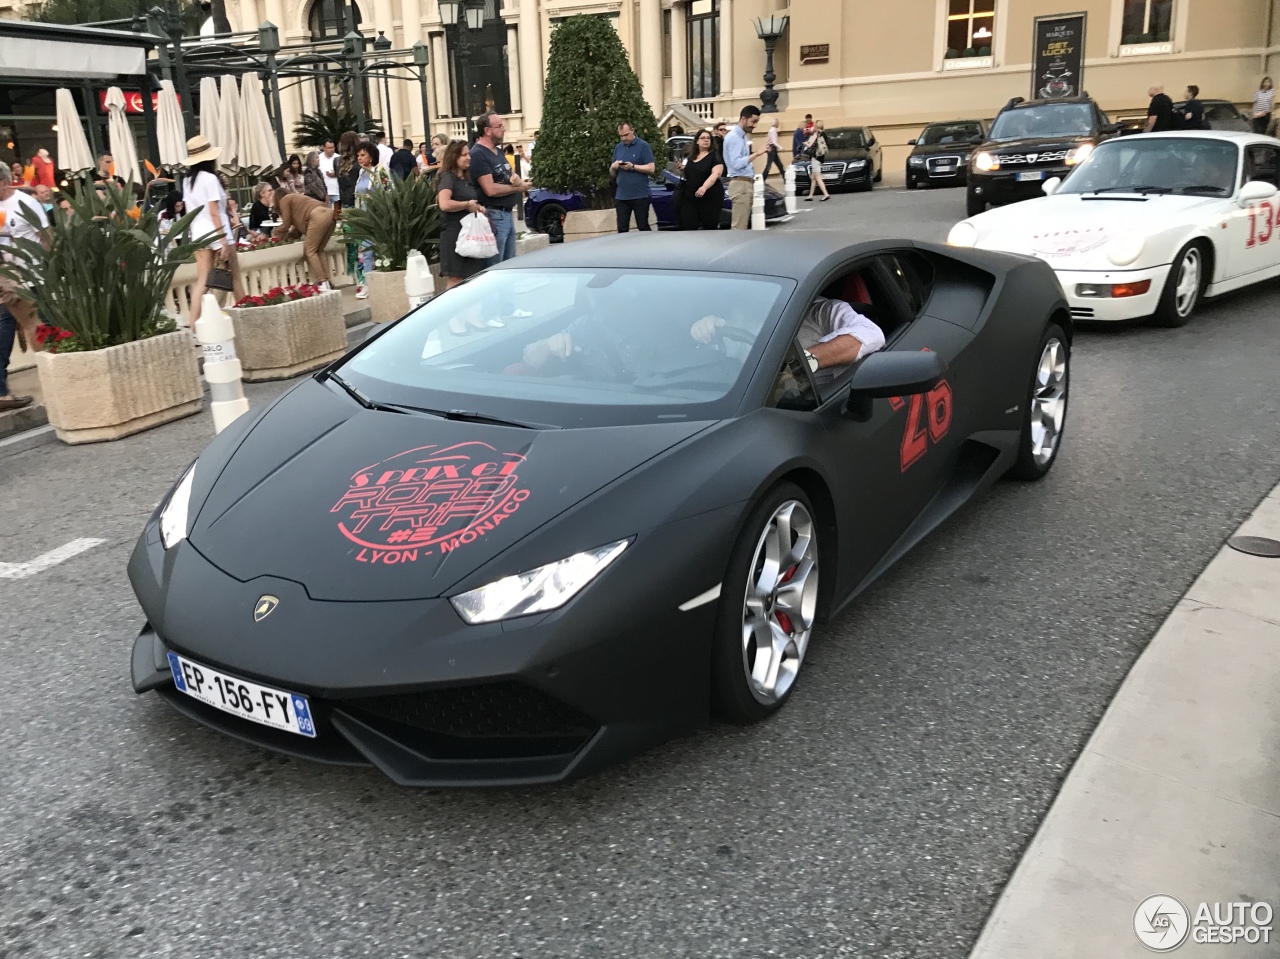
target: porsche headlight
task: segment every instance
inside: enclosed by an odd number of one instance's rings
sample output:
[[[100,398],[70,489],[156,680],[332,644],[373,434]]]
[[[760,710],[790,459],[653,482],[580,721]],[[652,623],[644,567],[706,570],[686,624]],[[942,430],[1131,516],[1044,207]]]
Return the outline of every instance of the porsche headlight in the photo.
[[[1081,144],[1069,151],[1065,159],[1066,165],[1076,165],[1082,163],[1091,155],[1095,148],[1095,144],[1086,142]]]
[[[196,464],[193,463],[175,486],[159,516],[159,529],[163,547],[167,550],[186,538],[188,530],[188,510]]]
[[[947,238],[947,244],[959,247],[974,247],[978,239],[978,228],[972,223],[966,220],[959,222],[953,226]]]
[[[1145,245],[1143,237],[1137,234],[1123,234],[1114,238],[1108,243],[1105,251],[1108,260],[1116,266],[1126,266],[1135,262],[1142,254]]]
[[[571,556],[553,563],[495,581],[484,586],[452,597],[450,601],[461,617],[470,624],[489,623],[513,617],[553,610],[563,605],[584,588],[626,549],[631,540],[625,539]]]
[[[979,152],[974,157],[972,162],[974,169],[983,172],[987,172],[999,169],[1000,164],[996,157],[989,153],[985,152]]]

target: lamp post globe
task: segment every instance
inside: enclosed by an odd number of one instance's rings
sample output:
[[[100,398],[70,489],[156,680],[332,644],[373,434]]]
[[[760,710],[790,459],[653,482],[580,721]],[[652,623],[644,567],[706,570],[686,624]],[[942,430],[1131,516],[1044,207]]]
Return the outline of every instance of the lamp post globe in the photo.
[[[778,112],[777,107],[778,92],[772,87],[776,78],[773,66],[773,55],[777,42],[786,30],[790,16],[774,14],[767,17],[758,17],[753,21],[757,35],[765,44],[766,56],[766,68],[763,78],[765,86],[761,93],[761,113]]]

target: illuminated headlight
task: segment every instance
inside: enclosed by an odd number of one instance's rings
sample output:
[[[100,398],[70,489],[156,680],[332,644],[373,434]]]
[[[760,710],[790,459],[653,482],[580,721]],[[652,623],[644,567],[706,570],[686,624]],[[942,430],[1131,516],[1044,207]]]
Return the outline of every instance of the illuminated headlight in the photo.
[[[914,167],[923,167],[925,164],[925,157],[908,157],[908,165]]]
[[[451,603],[464,620],[471,624],[489,623],[513,617],[553,610],[563,605],[584,588],[626,549],[629,544],[629,538],[577,554],[556,562],[505,578],[451,598]]]
[[[861,169],[865,167],[868,161],[864,160],[853,160],[848,162],[847,166],[851,169]]]
[[[159,526],[162,545],[167,550],[186,538],[188,530],[188,510],[196,463],[193,463],[175,486],[159,516]]]
[[[979,152],[974,157],[972,162],[975,169],[979,171],[986,172],[997,170],[1000,166],[999,162],[996,157],[989,153],[985,152]]]
[[[974,247],[978,239],[978,228],[968,220],[959,222],[953,226],[947,238],[947,244],[959,247]]]
[[[1074,165],[1082,163],[1091,155],[1095,148],[1094,144],[1086,142],[1081,144],[1069,151],[1065,159],[1066,165]]]
[[[1135,234],[1123,234],[1114,238],[1108,243],[1105,251],[1108,260],[1118,266],[1127,266],[1138,260],[1144,250],[1144,241],[1141,235]]]

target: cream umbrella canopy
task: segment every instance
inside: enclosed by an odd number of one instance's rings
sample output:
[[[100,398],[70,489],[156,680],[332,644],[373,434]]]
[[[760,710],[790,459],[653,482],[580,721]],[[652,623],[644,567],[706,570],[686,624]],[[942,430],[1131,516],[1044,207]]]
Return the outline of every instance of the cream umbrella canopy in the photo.
[[[241,116],[240,139],[241,163],[244,168],[262,171],[278,169],[283,162],[261,88],[261,79],[257,73],[249,73],[241,76]]]
[[[185,166],[187,162],[185,127],[174,85],[170,80],[162,80],[156,117],[158,146],[161,165],[171,172],[174,167]]]
[[[218,169],[225,173],[234,174],[246,165],[242,162],[239,140],[239,132],[241,125],[240,99],[235,76],[230,74],[222,76],[219,103],[219,128],[218,137],[212,141],[219,148]]]
[[[201,80],[200,87],[200,134],[204,136],[209,143],[217,145],[220,129],[220,99],[217,79],[210,77],[206,77]]]
[[[57,154],[57,166],[70,175],[77,175],[93,170],[95,165],[75,103],[72,93],[69,89],[61,88],[56,91]]]
[[[132,131],[126,115],[126,105],[122,89],[114,86],[107,89],[106,104],[109,116],[108,125],[110,146],[115,168],[115,175],[127,182],[141,183],[143,179]]]

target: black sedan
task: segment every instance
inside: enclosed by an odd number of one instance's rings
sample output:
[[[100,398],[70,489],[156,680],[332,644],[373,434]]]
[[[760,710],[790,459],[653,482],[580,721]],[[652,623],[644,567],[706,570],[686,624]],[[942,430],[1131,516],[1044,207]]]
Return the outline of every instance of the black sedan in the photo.
[[[738,724],[764,720],[791,697],[808,649],[824,625],[938,524],[1001,475],[1038,480],[1054,465],[1066,417],[1072,321],[1049,266],[1034,259],[890,239],[847,246],[836,234],[763,235],[750,233],[619,236],[535,253],[490,269],[383,329],[349,355],[224,429],[184,473],[146,524],[127,569],[145,619],[132,651],[132,683],[202,724],[256,745],[324,762],[374,766],[402,785],[464,785],[554,782],[581,775],[720,716]],[[886,347],[842,366],[822,366],[801,323],[822,297],[844,300],[883,329]]]
[[[966,183],[970,155],[974,147],[985,139],[987,130],[983,120],[956,120],[929,124],[918,138],[907,141],[913,148],[907,159],[905,183],[908,189],[915,189],[921,186],[958,186]]]
[[[865,126],[829,128],[824,131],[829,151],[821,161],[823,179],[829,190],[851,189],[860,190],[872,190],[874,183],[882,181],[882,148],[873,131]],[[808,194],[812,160],[800,157],[793,162],[796,178],[796,194]]]

